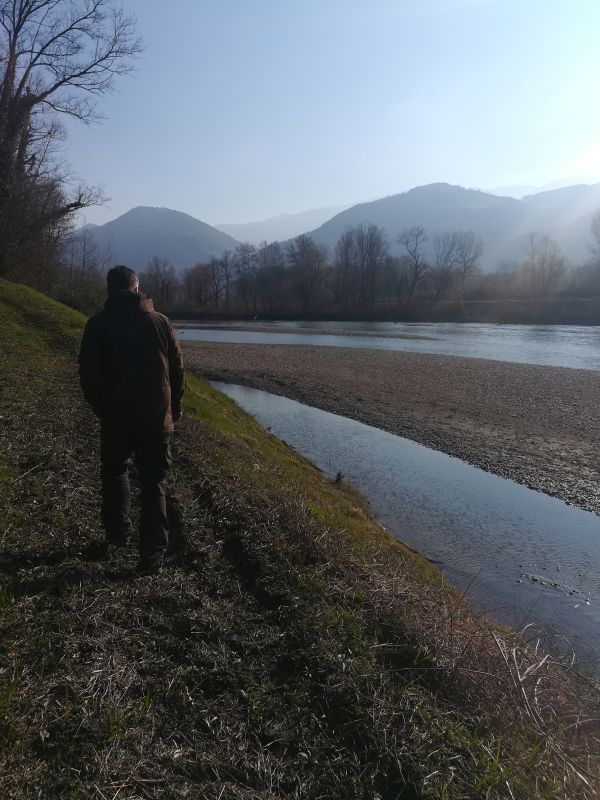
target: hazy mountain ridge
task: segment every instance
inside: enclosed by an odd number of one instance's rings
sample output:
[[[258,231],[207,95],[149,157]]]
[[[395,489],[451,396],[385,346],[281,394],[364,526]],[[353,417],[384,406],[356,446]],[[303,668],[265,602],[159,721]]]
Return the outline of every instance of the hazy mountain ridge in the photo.
[[[349,208],[351,204],[312,209],[297,213],[283,214],[267,219],[253,222],[241,223],[219,224],[214,227],[240,241],[258,244],[263,241],[275,241],[288,240],[319,226],[339,213]]]
[[[397,241],[400,230],[415,225],[422,225],[431,237],[437,233],[449,230],[472,230],[481,236],[484,242],[483,266],[487,269],[493,269],[502,261],[523,260],[528,234],[534,232],[553,236],[573,264],[586,260],[590,252],[590,224],[592,216],[600,207],[600,184],[574,186],[546,191],[519,199],[443,183],[437,183],[414,188],[406,192],[354,206],[309,233],[317,242],[333,250],[340,235],[349,227],[365,222],[376,224],[386,230],[392,254],[401,255],[404,251]]]
[[[451,230],[474,230],[485,241],[482,265],[486,270],[495,269],[500,262],[522,261],[526,252],[528,234],[534,232],[553,236],[571,262],[577,264],[589,259],[591,242],[590,225],[593,214],[600,209],[600,184],[583,184],[533,193],[520,199],[443,183],[435,183],[413,188],[405,192],[345,208],[314,228],[301,229],[299,223],[336,210],[336,206],[290,215],[283,215],[262,222],[220,227],[241,231],[236,238],[187,214],[169,209],[139,206],[102,226],[85,225],[78,233],[85,231],[102,249],[109,248],[115,261],[126,263],[137,269],[144,269],[153,256],[167,258],[179,270],[236,247],[240,241],[286,241],[302,233],[309,233],[317,243],[327,246],[332,259],[337,240],[347,228],[367,221],[386,229],[392,255],[401,255],[404,251],[397,241],[399,232],[414,225],[423,225],[430,238],[439,232]],[[293,229],[292,235],[267,235],[267,223],[281,231]]]
[[[552,190],[547,190],[524,196],[522,200],[528,205],[535,208],[548,210],[565,215],[571,215],[575,218],[594,212],[600,208],[600,184],[579,184]]]
[[[223,250],[235,248],[239,242],[213,227],[185,213],[165,208],[138,206],[112,221],[92,228],[86,225],[86,233],[103,249],[109,248],[114,260],[128,265],[135,269],[141,270],[145,268],[149,260],[155,256],[166,258],[178,269],[209,260],[212,255],[220,255]]]
[[[582,185],[592,185],[598,183],[599,177],[586,176],[573,176],[569,178],[558,180],[542,185],[523,185],[501,186],[483,189],[485,192],[501,196],[510,196],[514,198],[521,199],[525,197],[548,192],[553,190],[567,188]]]

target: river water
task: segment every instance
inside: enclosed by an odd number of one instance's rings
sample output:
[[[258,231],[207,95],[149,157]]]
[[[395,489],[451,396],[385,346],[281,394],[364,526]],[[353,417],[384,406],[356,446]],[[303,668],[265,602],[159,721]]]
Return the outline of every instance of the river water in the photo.
[[[194,326],[179,328],[178,335],[184,341],[239,342],[253,344],[307,345],[378,349],[448,355],[594,370],[600,370],[600,326],[519,325],[439,323],[341,322],[285,322],[261,323],[225,323],[208,327]]]
[[[566,635],[585,668],[598,672],[600,661],[600,517],[473,467],[457,459],[364,424],[261,391],[222,383],[213,383],[266,426],[332,477],[339,472],[367,498],[378,521],[390,532],[436,561],[453,584],[465,592],[473,605],[518,630],[533,622],[556,636],[557,646],[564,648]]]

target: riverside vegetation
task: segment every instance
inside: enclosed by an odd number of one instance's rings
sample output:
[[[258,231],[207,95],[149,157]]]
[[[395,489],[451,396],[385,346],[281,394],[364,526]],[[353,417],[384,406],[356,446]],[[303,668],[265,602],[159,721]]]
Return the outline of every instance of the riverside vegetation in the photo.
[[[209,800],[288,798],[365,798],[383,800],[427,798],[593,798],[600,788],[598,688],[531,644],[474,613],[427,562],[375,525],[363,500],[342,483],[329,482],[312,465],[269,434],[224,396],[190,376],[183,423],[175,436],[171,515],[186,540],[185,554],[157,577],[133,580],[133,553],[97,561],[93,544],[99,540],[97,424],[78,395],[75,356],[85,317],[27,288],[0,280],[0,316],[2,323],[0,418],[0,797],[15,798],[205,798]]]

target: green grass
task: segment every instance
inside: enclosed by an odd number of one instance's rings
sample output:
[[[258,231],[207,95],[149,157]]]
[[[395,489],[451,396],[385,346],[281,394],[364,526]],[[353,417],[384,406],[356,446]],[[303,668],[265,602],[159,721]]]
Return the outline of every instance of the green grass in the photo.
[[[0,278],[0,295],[3,304],[2,313],[3,318],[7,313],[7,306],[12,307],[25,322],[20,325],[21,335],[38,337],[42,334],[47,333],[70,338],[78,342],[86,320],[84,315],[28,287],[8,281]]]

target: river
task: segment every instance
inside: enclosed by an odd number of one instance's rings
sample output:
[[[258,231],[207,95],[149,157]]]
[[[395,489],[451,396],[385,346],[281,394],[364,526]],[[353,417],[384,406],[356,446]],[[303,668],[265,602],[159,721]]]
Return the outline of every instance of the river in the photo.
[[[229,384],[215,383],[216,387],[231,397],[263,424],[333,477],[338,471],[367,498],[378,521],[393,534],[437,562],[452,583],[465,592],[474,606],[518,630],[533,622],[554,637],[559,648],[574,647],[584,668],[598,671],[600,648],[600,517],[471,466],[459,460],[381,430],[268,393]]]
[[[378,349],[447,355],[593,370],[600,371],[600,327],[590,326],[469,324],[451,323],[330,322],[259,322],[183,326],[178,329],[178,336],[184,341],[238,342],[253,344],[268,344],[307,345]]]

